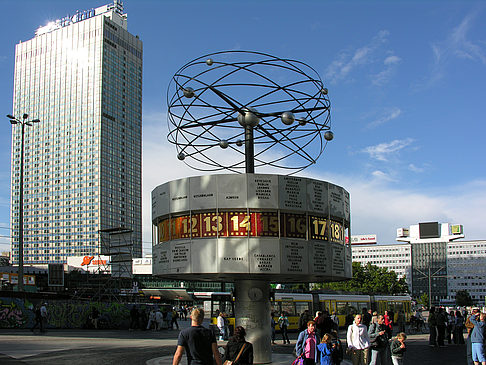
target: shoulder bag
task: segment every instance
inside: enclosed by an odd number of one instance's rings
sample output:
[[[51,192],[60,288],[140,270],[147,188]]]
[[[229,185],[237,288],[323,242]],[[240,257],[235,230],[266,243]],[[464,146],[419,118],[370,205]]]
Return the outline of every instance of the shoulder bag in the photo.
[[[239,352],[237,356],[234,360],[227,360],[222,364],[225,365],[231,365],[236,364],[242,353],[246,345],[246,343],[244,343]]]

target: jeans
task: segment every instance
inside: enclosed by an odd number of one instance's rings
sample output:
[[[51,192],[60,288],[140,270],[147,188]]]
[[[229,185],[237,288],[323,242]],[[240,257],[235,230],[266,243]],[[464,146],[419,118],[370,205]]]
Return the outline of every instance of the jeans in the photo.
[[[430,331],[429,341],[429,345],[436,346],[437,346],[437,327],[432,325],[429,325]]]
[[[371,349],[371,360],[369,364],[370,365],[389,365],[389,362],[390,356],[387,350],[387,348],[376,350],[378,349]]]
[[[392,356],[392,359],[393,365],[403,365],[403,358]]]

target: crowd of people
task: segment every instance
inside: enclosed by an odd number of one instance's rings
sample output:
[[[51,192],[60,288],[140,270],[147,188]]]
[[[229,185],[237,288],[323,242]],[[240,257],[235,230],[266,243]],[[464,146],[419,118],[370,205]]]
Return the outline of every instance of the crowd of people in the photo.
[[[158,307],[153,307],[148,313],[144,307],[139,309],[137,305],[133,305],[130,311],[130,323],[129,330],[133,330],[137,329],[159,331],[163,329],[167,329],[171,330],[179,328],[178,320],[187,320],[188,313],[189,309],[187,305],[186,306],[174,307],[170,308],[166,307],[162,308],[162,310]]]

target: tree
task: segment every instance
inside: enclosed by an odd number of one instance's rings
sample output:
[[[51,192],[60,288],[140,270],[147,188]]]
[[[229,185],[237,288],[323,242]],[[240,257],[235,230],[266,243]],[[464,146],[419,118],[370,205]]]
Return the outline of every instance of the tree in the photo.
[[[456,305],[459,306],[471,306],[473,303],[472,299],[469,293],[465,290],[461,290],[456,293]]]
[[[381,268],[377,266],[369,264],[363,266],[358,262],[352,262],[353,274],[353,278],[350,280],[341,282],[325,283],[319,283],[315,285],[315,288],[330,289],[338,291],[353,292],[359,292],[373,295],[374,294],[380,294],[387,295],[392,294],[409,293],[408,286],[403,278],[398,279],[397,275],[394,271],[390,271],[386,268]]]
[[[417,303],[423,306],[428,308],[429,304],[429,297],[427,293],[423,293],[417,300]]]

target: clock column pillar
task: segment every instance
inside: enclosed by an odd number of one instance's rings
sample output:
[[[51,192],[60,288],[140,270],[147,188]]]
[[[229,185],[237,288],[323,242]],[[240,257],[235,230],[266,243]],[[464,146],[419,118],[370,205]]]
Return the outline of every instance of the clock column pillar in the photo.
[[[236,326],[243,326],[246,331],[246,341],[253,343],[254,357],[254,364],[269,364],[272,360],[271,351],[270,296],[270,285],[269,281],[253,280],[235,280],[235,304]]]

